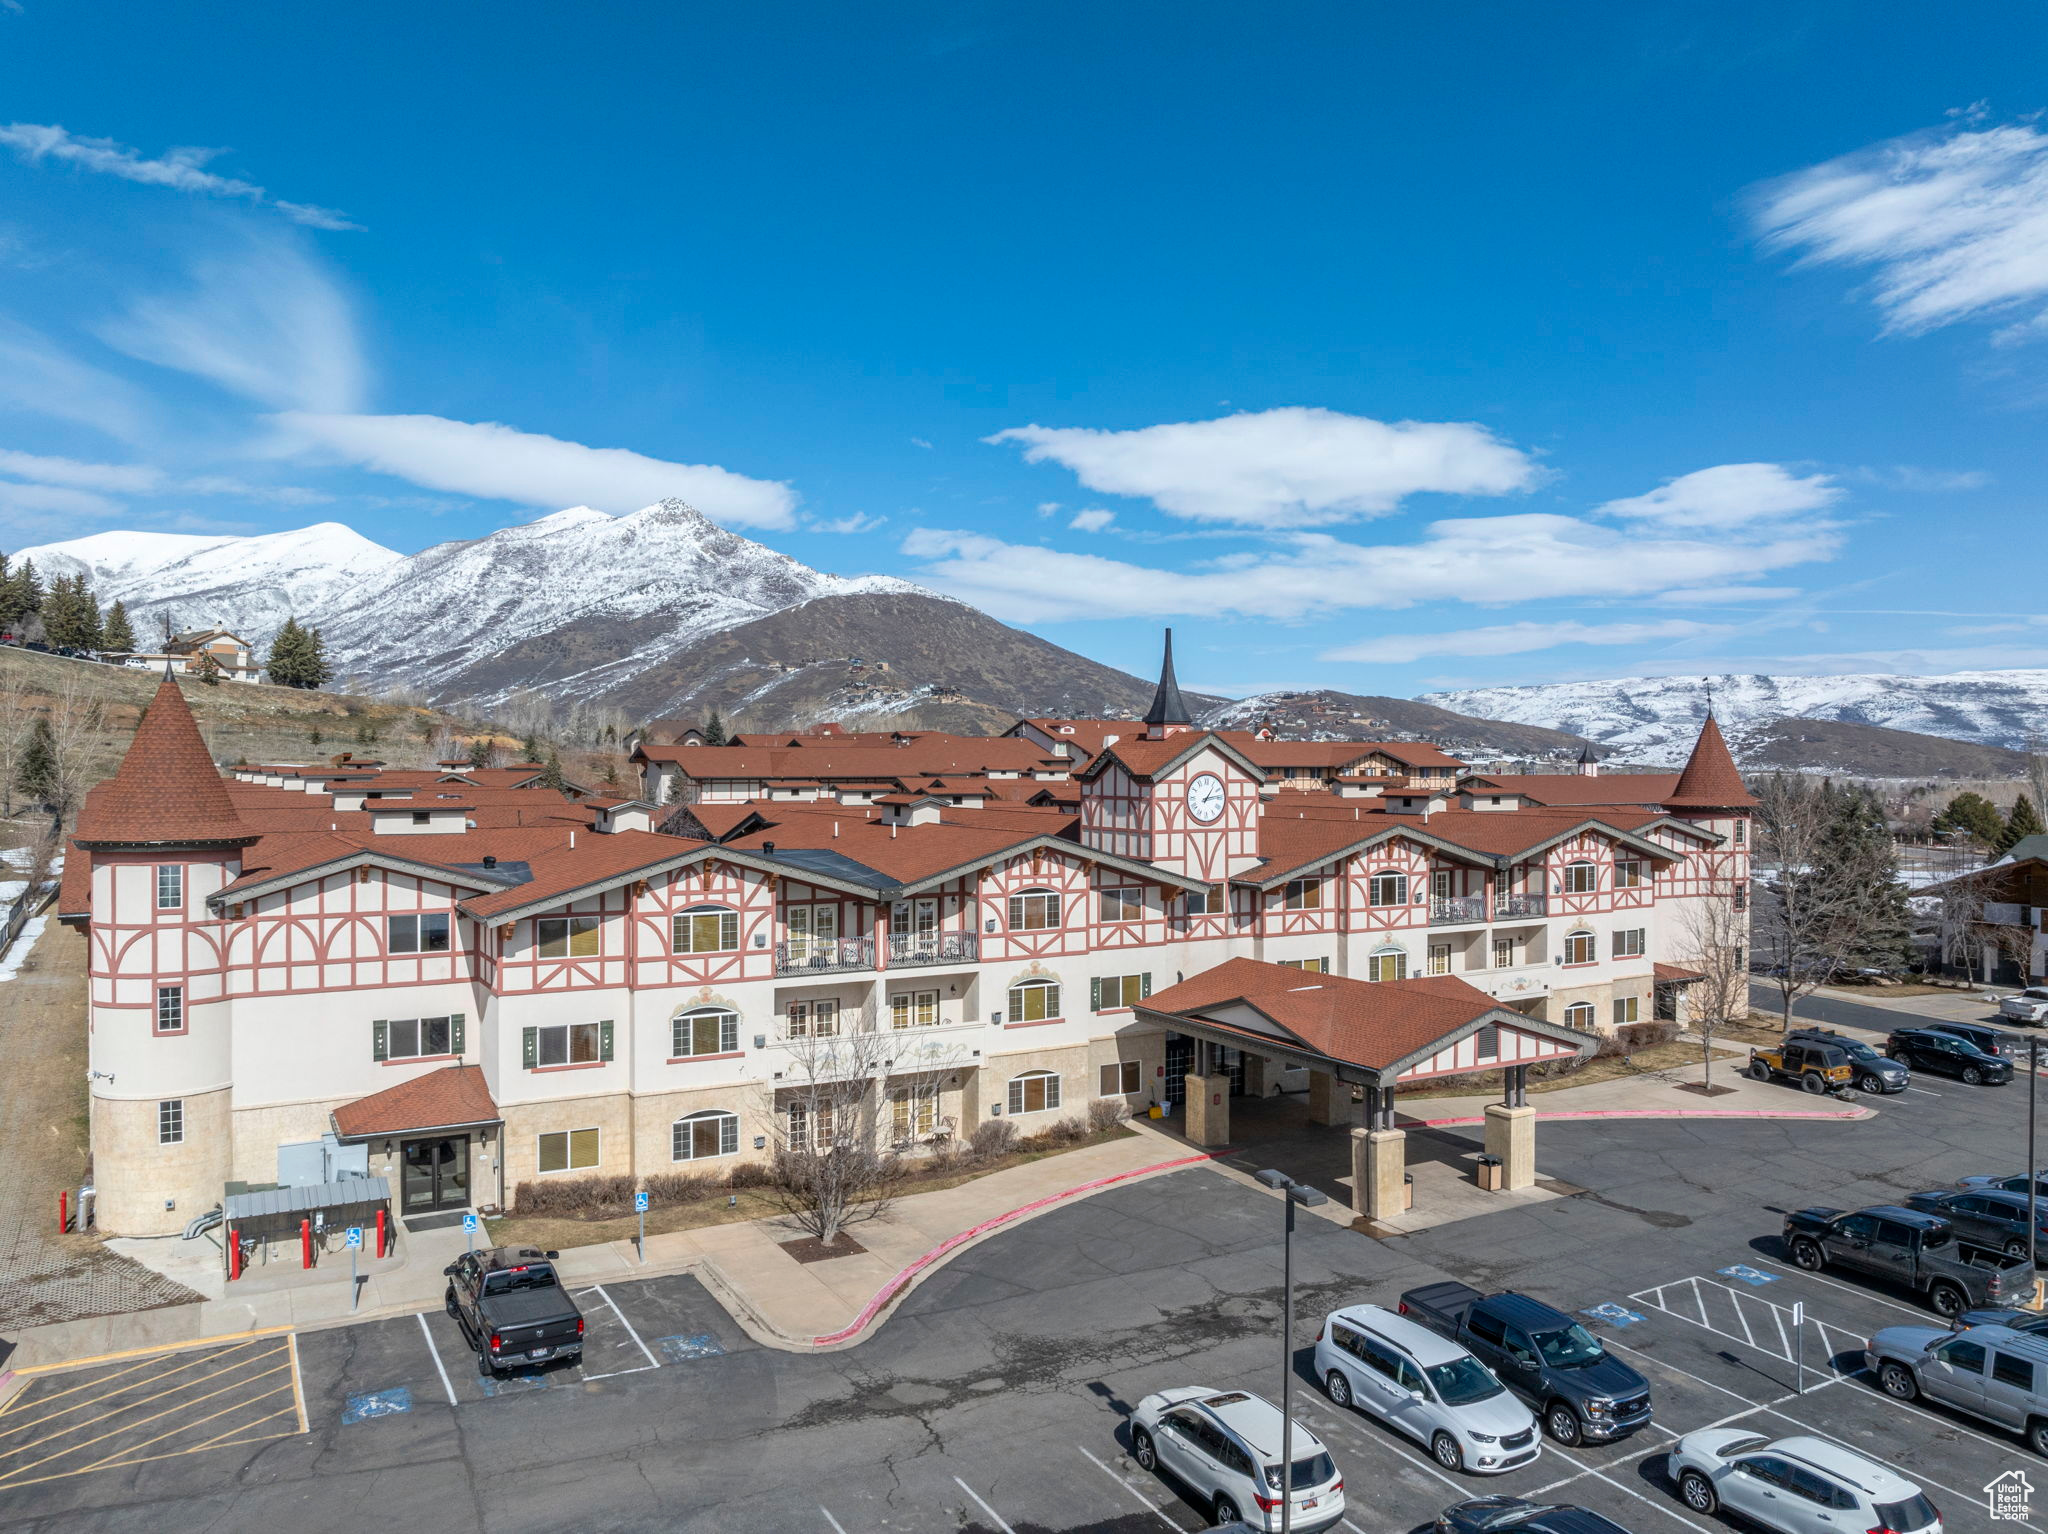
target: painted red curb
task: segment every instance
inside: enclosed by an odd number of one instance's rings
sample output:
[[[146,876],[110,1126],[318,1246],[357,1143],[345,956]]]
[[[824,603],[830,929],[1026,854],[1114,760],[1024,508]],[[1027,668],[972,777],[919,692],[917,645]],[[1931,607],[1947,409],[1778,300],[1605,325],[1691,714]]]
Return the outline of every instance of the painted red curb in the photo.
[[[881,1287],[851,1324],[839,1331],[813,1338],[814,1346],[825,1346],[845,1340],[861,1332],[914,1277],[962,1245],[1012,1221],[1068,1199],[1158,1172],[1203,1163],[1230,1152],[1226,1149],[1202,1153],[1112,1175],[1047,1196],[984,1221],[940,1243],[906,1266]]]
[[[1838,1120],[1861,1118],[1866,1110],[1858,1109],[1823,1110],[1800,1110],[1680,1109],[1589,1110],[1537,1111],[1537,1120],[1654,1119],[1737,1119]],[[1446,1127],[1476,1125],[1486,1122],[1483,1116],[1464,1117],[1405,1121],[1418,1127]]]

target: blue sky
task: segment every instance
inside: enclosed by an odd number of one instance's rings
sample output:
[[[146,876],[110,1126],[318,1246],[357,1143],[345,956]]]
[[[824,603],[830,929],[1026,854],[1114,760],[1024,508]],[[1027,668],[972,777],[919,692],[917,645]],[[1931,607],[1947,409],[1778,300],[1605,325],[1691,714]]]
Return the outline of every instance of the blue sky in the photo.
[[[1095,657],[1148,671],[1162,623],[1178,630],[1185,681],[1216,692],[1319,685],[1370,693],[1612,675],[1750,670],[1915,672],[2048,664],[2048,615],[2038,598],[2048,330],[2048,13],[2024,6],[1762,5],[985,4],[264,8],[0,1],[0,548],[115,528],[264,532],[332,518],[407,552],[581,502],[622,513],[668,492],[811,564],[917,578]]]

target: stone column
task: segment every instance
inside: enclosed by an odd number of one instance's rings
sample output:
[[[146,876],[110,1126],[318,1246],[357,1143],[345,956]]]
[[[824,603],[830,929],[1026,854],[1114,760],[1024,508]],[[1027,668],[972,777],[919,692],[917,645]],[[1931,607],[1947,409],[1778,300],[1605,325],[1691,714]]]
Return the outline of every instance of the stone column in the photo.
[[[1275,1063],[1260,1055],[1248,1053],[1244,1056],[1245,1072],[1245,1096],[1252,1098],[1262,1098],[1269,1095],[1270,1089],[1267,1078],[1268,1072]]]
[[[1219,1147],[1229,1144],[1229,1110],[1231,1081],[1228,1075],[1219,1073],[1209,1076],[1190,1074],[1186,1077],[1186,1115],[1184,1129],[1186,1137],[1198,1146]]]
[[[1331,1073],[1311,1069],[1309,1073],[1309,1100],[1308,1115],[1310,1122],[1322,1125],[1337,1125],[1347,1123],[1351,1116],[1348,1088]]]
[[[1370,1130],[1352,1129],[1352,1159],[1353,1207],[1356,1214],[1372,1219],[1384,1219],[1401,1214],[1406,1208],[1405,1181],[1405,1132],[1393,1129]]]
[[[1526,1106],[1512,1107],[1494,1103],[1485,1109],[1485,1150],[1500,1160],[1503,1170],[1503,1190],[1514,1191],[1532,1186],[1535,1181],[1535,1109]]]

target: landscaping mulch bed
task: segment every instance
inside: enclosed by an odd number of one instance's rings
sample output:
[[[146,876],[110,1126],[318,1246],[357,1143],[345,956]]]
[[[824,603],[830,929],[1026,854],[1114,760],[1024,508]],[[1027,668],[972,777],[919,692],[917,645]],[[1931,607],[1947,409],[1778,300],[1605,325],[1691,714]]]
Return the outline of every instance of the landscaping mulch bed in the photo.
[[[1676,1089],[1708,1097],[1717,1097],[1734,1093],[1737,1089],[1733,1087],[1720,1085],[1708,1086],[1701,1083],[1680,1083]]]
[[[808,1236],[797,1240],[779,1243],[780,1248],[798,1262],[808,1264],[864,1253],[867,1249],[843,1230],[828,1247],[815,1236]]]

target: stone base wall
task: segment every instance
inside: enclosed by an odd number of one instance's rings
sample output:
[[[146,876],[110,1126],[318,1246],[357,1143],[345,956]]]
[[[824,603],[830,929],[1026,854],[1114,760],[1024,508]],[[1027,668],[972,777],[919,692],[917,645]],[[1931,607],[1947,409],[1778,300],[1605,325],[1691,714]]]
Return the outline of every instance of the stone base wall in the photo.
[[[93,1096],[90,1107],[96,1223],[108,1235],[145,1236],[173,1234],[220,1203],[229,1172],[231,1140],[230,1093],[224,1089],[179,1099],[183,1104],[183,1140],[175,1144],[160,1144],[158,1099],[136,1101]]]

